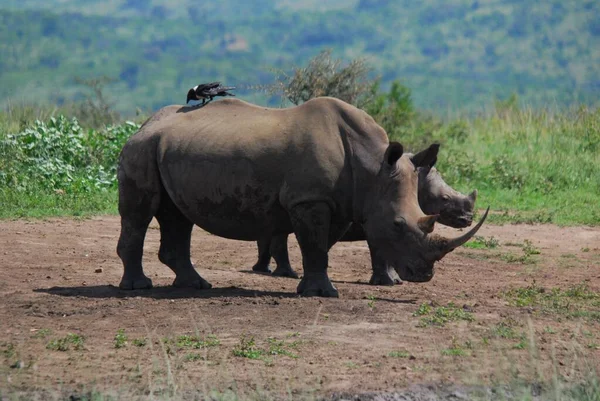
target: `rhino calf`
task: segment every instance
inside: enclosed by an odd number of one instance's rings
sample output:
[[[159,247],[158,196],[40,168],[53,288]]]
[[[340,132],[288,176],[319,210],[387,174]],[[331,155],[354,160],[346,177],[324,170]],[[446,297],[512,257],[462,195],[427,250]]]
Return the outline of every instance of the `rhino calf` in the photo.
[[[434,166],[436,159],[430,165],[418,168],[418,195],[419,205],[425,214],[439,215],[438,223],[456,228],[463,228],[472,224],[473,213],[477,195],[477,189],[469,195],[465,195],[455,190],[446,183],[439,172]],[[259,272],[270,273],[269,264],[272,256],[276,262],[276,269],[271,273],[275,276],[298,278],[297,274],[292,268],[289,260],[287,242],[289,236],[284,234],[265,240],[258,241],[258,260],[251,270]],[[393,285],[401,282],[393,267],[379,265],[372,263],[373,273],[369,283],[375,285]],[[361,225],[353,224],[339,241],[344,242],[349,242],[366,240],[366,235]]]
[[[426,216],[419,206],[417,168],[430,165],[437,156],[438,146],[433,146],[412,156],[405,155],[400,143],[389,143],[385,131],[365,112],[337,99],[317,98],[296,107],[285,109],[264,108],[235,99],[212,102],[200,108],[194,107],[169,106],[158,111],[125,144],[119,158],[118,175],[121,231],[116,251],[125,266],[119,288],[128,290],[152,288],[152,281],[143,273],[142,260],[144,238],[150,221],[155,216],[160,226],[159,260],[175,272],[174,286],[206,289],[212,286],[194,270],[190,256],[190,244],[193,225],[197,225],[212,234],[231,239],[256,241],[294,232],[300,245],[304,273],[296,291],[302,295],[336,297],[339,293],[327,276],[328,250],[354,222],[363,226],[373,259],[386,266],[392,266],[402,280],[421,282],[431,280],[434,274],[434,263],[472,237],[482,225],[486,215],[473,229],[457,238],[449,239],[432,234],[438,216]]]

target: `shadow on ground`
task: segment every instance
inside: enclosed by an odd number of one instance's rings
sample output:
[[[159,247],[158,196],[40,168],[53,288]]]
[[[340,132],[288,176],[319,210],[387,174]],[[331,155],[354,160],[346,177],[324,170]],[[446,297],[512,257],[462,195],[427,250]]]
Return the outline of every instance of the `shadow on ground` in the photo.
[[[246,289],[233,286],[229,287],[206,289],[201,290],[189,288],[177,288],[170,286],[158,286],[151,289],[143,290],[122,290],[117,287],[110,285],[92,286],[57,287],[33,289],[34,292],[70,297],[103,298],[133,298],[138,297],[158,299],[208,298],[235,297],[241,298],[262,297],[267,296],[274,297],[289,298],[298,297],[296,293],[273,291],[265,291]]]

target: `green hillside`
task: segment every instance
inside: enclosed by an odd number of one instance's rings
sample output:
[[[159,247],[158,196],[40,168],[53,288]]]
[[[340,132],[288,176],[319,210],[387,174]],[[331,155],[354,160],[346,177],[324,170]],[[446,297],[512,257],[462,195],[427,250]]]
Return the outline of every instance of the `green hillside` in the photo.
[[[63,1],[5,0],[0,6],[0,106],[6,106],[10,102],[67,102],[81,98],[84,90],[74,82],[74,77],[86,78],[105,75],[117,80],[106,88],[118,111],[130,114],[138,107],[145,110],[155,109],[165,104],[183,102],[187,88],[199,82],[218,79],[243,88],[272,81],[268,67],[287,68],[304,62],[324,48],[334,48],[334,55],[348,59],[365,56],[386,85],[397,78],[413,89],[416,106],[443,112],[456,109],[479,110],[497,97],[504,98],[515,92],[524,103],[535,105],[562,105],[580,102],[596,104],[600,99],[600,1],[520,1],[426,0],[419,2],[404,0],[317,1],[263,0],[258,1],[226,0],[208,2],[155,0]],[[266,96],[258,91],[246,90],[238,94],[251,101],[267,102]]]

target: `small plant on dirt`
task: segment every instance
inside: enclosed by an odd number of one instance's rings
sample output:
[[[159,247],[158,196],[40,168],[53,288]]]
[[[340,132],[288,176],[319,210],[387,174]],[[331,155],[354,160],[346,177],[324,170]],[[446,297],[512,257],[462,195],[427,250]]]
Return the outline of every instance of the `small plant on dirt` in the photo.
[[[127,341],[128,339],[125,333],[124,329],[119,329],[116,334],[114,338],[114,347],[118,349],[123,348],[127,345]]]
[[[548,326],[547,325],[544,329],[544,333],[551,334],[555,334],[558,332],[552,328]]]
[[[376,299],[374,295],[369,295],[365,297],[368,301],[367,306],[372,309],[374,308]]]
[[[50,329],[48,329],[44,328],[36,331],[33,336],[35,338],[39,338],[43,339],[50,335],[51,333]]]
[[[260,359],[264,356],[264,351],[256,346],[256,343],[254,337],[250,337],[242,336],[239,344],[234,347],[233,352],[234,356],[242,357],[250,359]]]
[[[84,347],[84,337],[78,334],[68,333],[66,336],[61,338],[50,341],[45,348],[52,350],[63,351],[63,352],[69,350],[72,345],[74,350],[82,350]]]
[[[468,248],[477,249],[491,249],[499,247],[499,241],[493,236],[488,239],[482,236],[477,236],[472,240],[463,245]]]
[[[510,323],[504,322],[500,322],[500,323],[490,328],[491,335],[494,337],[506,339],[515,339],[519,337],[517,333]]]
[[[443,327],[448,322],[460,320],[469,321],[473,321],[474,317],[472,313],[464,308],[457,307],[454,303],[450,302],[447,306],[440,306],[433,309],[428,304],[422,304],[419,308],[413,315],[416,316],[423,316],[418,325],[419,327],[436,326]]]
[[[528,344],[526,336],[523,334],[521,334],[520,341],[516,344],[515,344],[513,348],[518,349],[526,349]]]
[[[9,359],[15,356],[16,354],[16,352],[14,344],[10,343],[7,343],[3,345],[3,348],[2,353],[5,358]]]
[[[431,312],[431,308],[430,304],[424,303],[422,303],[417,310],[413,314],[413,316],[422,316],[427,315]]]
[[[460,345],[454,337],[452,340],[452,346],[449,348],[441,350],[441,354],[444,356],[449,356],[458,357],[465,356],[469,355],[469,352],[463,348],[464,347]]]
[[[176,338],[175,344],[180,348],[192,348],[197,349],[210,347],[214,347],[220,345],[220,341],[217,337],[213,335],[209,335],[205,338],[201,338],[197,336],[183,335]]]
[[[185,355],[184,360],[186,362],[193,362],[206,359],[205,356],[195,353],[189,353]]]
[[[145,347],[147,344],[147,339],[145,338],[138,338],[132,340],[133,345],[137,347]]]
[[[283,340],[277,340],[276,338],[268,337],[267,341],[269,345],[268,354],[273,355],[284,355],[295,359],[299,356],[286,349],[291,347],[293,348],[297,347],[298,343],[294,342],[290,344],[286,344]]]
[[[391,351],[388,355],[389,357],[398,358],[408,358],[410,357],[410,353],[408,351],[404,350],[394,350],[396,351]]]
[[[522,248],[524,253],[528,256],[537,255],[541,254],[541,251],[533,245],[533,244],[530,240],[526,239],[525,238],[524,243],[524,244]]]

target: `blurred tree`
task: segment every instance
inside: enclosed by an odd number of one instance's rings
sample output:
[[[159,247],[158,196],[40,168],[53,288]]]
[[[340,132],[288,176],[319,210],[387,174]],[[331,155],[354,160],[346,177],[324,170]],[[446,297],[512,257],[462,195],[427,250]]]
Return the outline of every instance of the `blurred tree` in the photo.
[[[344,67],[342,60],[338,59],[333,59],[331,50],[324,50],[309,61],[307,67],[296,67],[290,75],[281,70],[274,71],[277,75],[273,84],[263,87],[271,95],[279,95],[296,105],[303,103],[312,98],[323,96],[329,96],[337,98],[361,108],[368,104],[375,96],[374,87],[375,81],[369,77],[372,69],[363,58],[354,59]]]

